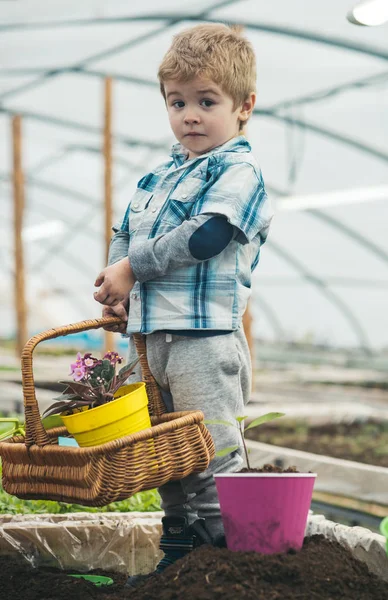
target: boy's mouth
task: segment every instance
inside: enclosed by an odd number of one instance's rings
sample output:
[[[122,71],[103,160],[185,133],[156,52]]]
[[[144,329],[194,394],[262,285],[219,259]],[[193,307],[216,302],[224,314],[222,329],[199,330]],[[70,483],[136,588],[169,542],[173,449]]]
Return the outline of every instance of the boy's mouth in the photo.
[[[190,133],[185,134],[185,136],[194,137],[200,136],[204,136],[204,134],[202,134],[195,132],[188,132]]]

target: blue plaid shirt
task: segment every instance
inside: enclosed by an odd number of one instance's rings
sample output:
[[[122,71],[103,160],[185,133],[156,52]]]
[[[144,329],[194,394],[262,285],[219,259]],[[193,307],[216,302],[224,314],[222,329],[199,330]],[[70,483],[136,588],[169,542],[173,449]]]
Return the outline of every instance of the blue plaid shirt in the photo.
[[[159,330],[235,330],[239,327],[250,294],[251,282],[251,273],[259,261],[260,248],[266,239],[272,215],[270,204],[266,194],[260,169],[252,155],[250,143],[241,135],[199,157],[188,159],[187,153],[181,145],[177,144],[173,147],[172,160],[161,165],[141,179],[125,213],[123,221],[114,228],[115,234],[112,239],[109,258],[110,264],[128,255],[131,259],[131,249],[139,253],[148,240],[167,234],[192,217],[204,214],[224,216],[234,226],[235,235],[226,248],[217,256],[172,270],[160,277],[145,281],[140,275],[130,295],[127,333],[141,332],[148,333]]]

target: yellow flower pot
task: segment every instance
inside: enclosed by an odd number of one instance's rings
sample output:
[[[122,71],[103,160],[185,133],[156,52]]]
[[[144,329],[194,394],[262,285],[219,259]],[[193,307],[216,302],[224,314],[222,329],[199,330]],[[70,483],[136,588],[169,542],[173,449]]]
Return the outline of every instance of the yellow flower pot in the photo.
[[[99,445],[147,428],[151,426],[150,418],[148,410],[148,400],[144,382],[122,386],[115,394],[115,400],[89,410],[84,410],[70,415],[60,414],[64,425],[77,441],[80,447],[86,447]]]

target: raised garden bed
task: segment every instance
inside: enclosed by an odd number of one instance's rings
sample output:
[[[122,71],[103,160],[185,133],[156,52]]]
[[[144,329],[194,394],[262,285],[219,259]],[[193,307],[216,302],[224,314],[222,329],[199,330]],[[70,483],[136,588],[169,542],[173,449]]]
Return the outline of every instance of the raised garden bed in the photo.
[[[297,465],[300,471],[317,473],[318,475],[314,489],[313,499],[317,492],[342,497],[364,503],[362,510],[383,517],[388,514],[388,468],[369,465],[362,463],[332,457],[254,441],[247,440],[251,463],[255,465],[266,464],[278,464],[285,468]]]
[[[263,425],[258,428],[247,431],[245,438],[277,446],[291,448],[316,454],[320,454],[329,456],[388,468],[388,422],[379,422],[370,420],[366,422],[342,423],[333,423],[316,426],[296,421],[283,423],[279,421],[270,425]]]
[[[0,520],[0,562],[7,577],[11,572],[5,566],[7,560],[19,567],[24,583],[19,585],[16,579],[8,583],[11,593],[0,596],[10,600],[62,600],[61,592],[46,596],[54,589],[47,580],[47,573],[60,566],[61,572],[115,572],[114,579],[119,585],[126,580],[126,573],[146,573],[152,570],[161,556],[158,546],[161,529],[160,513],[107,513],[101,514],[79,513],[68,515],[33,515],[3,516]],[[385,551],[385,538],[360,527],[350,528],[328,520],[321,515],[309,515],[305,536],[323,535],[326,541],[335,542],[334,563],[342,562],[346,571],[351,563],[356,570],[352,577],[363,590],[362,578],[372,582],[366,568],[385,581],[385,591],[388,579],[388,561]],[[276,564],[283,575],[279,577],[279,587],[273,587],[277,591],[281,590],[290,595],[278,596],[283,600],[296,598],[310,600],[315,596],[295,595],[296,585],[307,586],[305,578],[317,579],[317,585],[323,586],[325,581],[343,576],[338,570],[331,574],[330,559],[322,558],[322,554],[330,554],[333,547],[322,542],[315,551],[316,546],[308,546],[306,565],[303,561],[306,554],[284,555],[280,562],[273,557],[249,559],[247,570],[242,572],[249,585],[252,578],[257,589],[268,584],[265,573],[272,573],[270,581],[275,582]],[[221,583],[216,585],[221,591],[214,590],[206,580],[206,574],[213,585],[222,578],[219,574],[213,579],[211,573],[220,571],[226,582],[231,586],[228,573],[237,573],[241,571],[241,564],[234,565],[235,556],[224,556],[226,566],[219,566],[218,557],[214,555],[213,568],[205,561],[205,572],[196,572],[197,567],[189,563],[188,572],[194,573],[208,593],[207,600],[222,597],[228,598]],[[103,594],[81,581],[77,586],[64,577],[58,579],[59,590],[63,585],[68,598],[74,600],[82,597],[76,595],[79,589],[83,599],[104,598]],[[386,591],[386,596],[372,595],[334,595],[330,598],[351,598],[377,600],[388,597]],[[244,587],[237,574],[235,584],[241,584],[247,591],[246,598],[272,598],[268,596],[252,595],[252,591]],[[121,587],[109,589],[111,599],[117,588],[118,597],[126,597]],[[37,596],[27,594],[41,583],[43,588]],[[365,564],[360,566],[351,561],[351,557],[357,558]],[[343,554],[337,544],[347,548],[350,554]],[[138,598],[158,598],[158,594]],[[192,594],[187,590],[188,597],[200,599]],[[235,598],[245,598],[235,591]],[[317,598],[326,599],[317,591]],[[164,596],[179,599],[185,596]],[[302,565],[298,565],[298,558],[302,558]],[[285,573],[291,578],[285,582]]]
[[[368,571],[366,565],[354,558],[351,553],[336,542],[332,542],[321,536],[307,537],[301,552],[276,555],[264,555],[256,553],[238,553],[206,546],[197,549],[137,590],[122,588],[126,577],[114,576],[114,585],[98,588],[88,582],[71,578],[60,572],[33,569],[28,565],[0,556],[0,567],[3,573],[1,586],[3,597],[9,600],[113,600],[128,598],[135,600],[178,600],[186,597],[198,600],[234,600],[238,598],[249,600],[298,600],[326,599],[356,600],[387,600],[387,584],[377,576]]]

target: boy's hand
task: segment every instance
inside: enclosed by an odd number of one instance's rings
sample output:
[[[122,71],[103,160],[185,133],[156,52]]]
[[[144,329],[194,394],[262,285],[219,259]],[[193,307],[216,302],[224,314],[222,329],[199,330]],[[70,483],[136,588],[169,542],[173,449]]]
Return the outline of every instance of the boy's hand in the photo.
[[[102,313],[102,317],[107,317],[116,316],[120,317],[123,321],[122,323],[114,325],[107,325],[103,327],[104,330],[109,331],[121,333],[126,333],[127,324],[128,316],[127,311],[128,303],[121,302],[113,306],[104,306]]]
[[[109,306],[113,306],[127,299],[130,292],[134,285],[135,281],[134,275],[131,267],[128,258],[125,258],[105,268],[98,276],[94,285],[97,287],[101,286],[99,290],[94,293],[94,299],[102,304]]]

